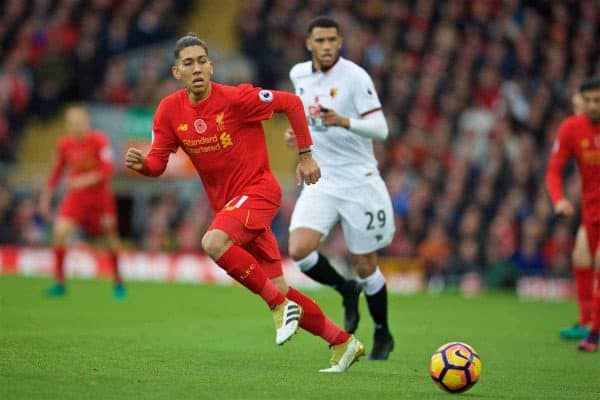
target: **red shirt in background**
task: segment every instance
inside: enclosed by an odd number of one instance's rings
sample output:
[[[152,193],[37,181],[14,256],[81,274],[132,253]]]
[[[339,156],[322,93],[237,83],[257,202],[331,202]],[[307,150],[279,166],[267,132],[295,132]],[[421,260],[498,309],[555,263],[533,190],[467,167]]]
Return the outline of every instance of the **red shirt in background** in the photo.
[[[564,119],[554,143],[546,177],[546,182],[553,205],[565,197],[562,188],[562,173],[567,162],[571,157],[575,157],[582,180],[582,215],[583,221],[600,221],[600,124],[593,124],[584,113]]]
[[[96,184],[74,191],[76,193],[94,193],[101,189],[106,189],[110,188],[110,177],[114,174],[113,154],[108,137],[104,134],[98,131],[92,131],[81,137],[70,135],[62,137],[57,145],[58,149],[58,155],[51,172],[47,185],[53,192],[63,174],[67,174],[67,179],[86,173],[96,171],[100,173],[102,180]]]

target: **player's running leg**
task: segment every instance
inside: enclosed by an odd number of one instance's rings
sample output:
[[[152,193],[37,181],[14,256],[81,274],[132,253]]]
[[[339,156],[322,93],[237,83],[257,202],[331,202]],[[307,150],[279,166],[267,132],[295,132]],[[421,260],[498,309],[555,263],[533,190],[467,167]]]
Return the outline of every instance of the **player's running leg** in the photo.
[[[597,352],[600,338],[600,268],[597,268],[594,274],[594,287],[591,310],[591,327],[589,333],[586,338],[581,341],[578,346],[578,350],[589,352]]]
[[[55,257],[54,277],[55,281],[46,291],[46,295],[51,298],[58,297],[62,296],[66,294],[65,275],[64,271],[65,247],[54,246],[53,250]]]
[[[558,333],[562,338],[572,340],[585,338],[589,332],[589,327],[591,316],[591,307],[593,288],[593,278],[592,259],[589,247],[587,234],[584,226],[580,226],[577,232],[575,244],[572,256],[573,273],[575,280],[576,299],[578,304],[579,312],[579,319],[573,326],[561,329]]]
[[[592,297],[593,269],[589,267],[574,266],[573,267],[573,271],[575,279],[575,287],[580,316],[578,321],[573,326],[564,328],[559,331],[559,334],[562,338],[572,340],[581,339],[587,336],[589,332],[590,316]]]
[[[261,264],[270,276],[273,283],[277,286],[281,293],[285,293],[287,298],[300,305],[304,311],[300,320],[300,327],[311,333],[324,339],[330,346],[333,353],[330,362],[330,367],[320,371],[323,372],[343,372],[346,370],[364,354],[364,346],[352,335],[342,330],[325,315],[317,304],[309,297],[297,290],[288,286],[283,276],[281,265],[264,263],[266,264]]]
[[[321,239],[322,234],[314,230],[307,228],[297,228],[290,233],[289,248],[289,253],[295,264],[303,272],[314,280],[322,284],[330,286],[340,293],[343,299],[344,313],[344,323],[346,331],[353,334],[357,329],[360,317],[358,307],[361,289],[356,281],[346,279],[333,267],[325,256],[315,250],[318,246]]]
[[[55,271],[54,269],[55,283],[47,289],[46,293],[48,297],[59,297],[66,294],[65,275],[65,248],[70,238],[76,227],[76,222],[72,219],[64,217],[58,216],[54,225],[52,242],[55,255]]]
[[[117,253],[120,247],[120,241],[116,229],[110,231],[106,234],[106,238],[110,251],[110,256],[113,275],[114,284],[113,289],[113,295],[115,299],[119,300],[123,300],[126,296],[126,291],[120,271],[118,261],[118,257]]]
[[[365,354],[364,345],[352,335],[351,335],[347,341],[338,345],[332,346],[333,353],[330,361],[331,367],[320,370],[320,372],[335,373],[344,372],[361,357]]]
[[[210,229],[202,239],[202,246],[205,253],[209,256],[234,279],[254,293],[259,295],[271,309],[276,327],[276,342],[279,346],[289,340],[296,331],[302,310],[298,305],[286,299],[269,279],[253,255],[239,246],[234,245],[228,234],[220,229]]]
[[[340,328],[324,314],[318,305],[309,297],[294,288],[290,287],[287,292],[286,297],[301,306],[304,312],[300,321],[300,326],[309,332],[324,339],[329,344],[332,349],[332,357],[330,361],[331,367],[321,370],[321,372],[343,372],[348,369],[351,365],[364,355],[364,346],[352,335]]]
[[[394,340],[389,330],[388,321],[388,302],[387,289],[385,279],[377,264],[377,254],[375,252],[365,255],[353,255],[359,277],[359,282],[362,287],[366,297],[369,310],[374,323],[374,332],[373,347],[369,357],[370,360],[386,360],[394,348]]]
[[[586,338],[581,341],[578,346],[578,350],[589,352],[597,352],[598,350],[600,331],[600,251],[598,251],[600,239],[600,223],[594,223],[592,224],[586,224],[586,230],[588,237],[589,248],[592,250],[592,256],[594,269],[593,288],[590,311],[591,317],[591,322],[590,331]]]
[[[118,222],[116,208],[116,200],[114,194],[110,191],[104,191],[97,200],[99,210],[95,216],[89,221],[89,228],[92,233],[100,232],[104,238],[110,252],[110,257],[114,283],[112,292],[115,299],[122,300],[126,297],[126,292],[122,277],[119,269],[117,253],[121,248],[121,244],[118,229]]]

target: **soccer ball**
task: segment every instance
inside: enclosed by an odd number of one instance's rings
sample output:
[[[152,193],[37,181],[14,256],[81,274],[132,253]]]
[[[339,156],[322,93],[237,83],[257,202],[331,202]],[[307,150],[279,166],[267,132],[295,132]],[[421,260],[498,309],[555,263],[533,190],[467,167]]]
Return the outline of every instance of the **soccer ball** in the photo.
[[[438,348],[431,358],[430,363],[430,375],[434,382],[442,389],[448,392],[457,393],[463,392],[471,388],[479,380],[482,369],[481,359],[475,350],[470,346],[464,343],[458,342],[453,342],[445,344]]]

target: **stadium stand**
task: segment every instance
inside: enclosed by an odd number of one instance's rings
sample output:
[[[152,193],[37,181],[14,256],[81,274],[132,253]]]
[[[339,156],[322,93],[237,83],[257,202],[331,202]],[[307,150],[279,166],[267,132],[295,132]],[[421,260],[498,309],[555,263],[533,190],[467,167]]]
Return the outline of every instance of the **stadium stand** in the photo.
[[[380,166],[393,198],[398,233],[384,255],[423,259],[431,281],[454,284],[469,272],[484,277],[489,286],[513,286],[517,276],[569,276],[569,258],[575,221],[555,220],[542,183],[547,157],[558,122],[572,112],[569,100],[584,76],[600,74],[598,37],[600,14],[594,1],[466,1],[460,0],[366,1],[270,1],[252,0],[245,2],[236,22],[239,47],[252,66],[245,61],[220,78],[231,81],[248,79],[260,86],[291,90],[287,76],[290,66],[308,56],[304,49],[305,29],[311,17],[327,13],[341,22],[345,41],[344,56],[366,67],[376,83],[391,130],[387,144],[375,146]],[[0,160],[12,162],[26,115],[34,114],[41,119],[53,117],[62,101],[87,100],[106,105],[155,105],[156,100],[177,86],[168,77],[169,46],[163,43],[178,31],[177,20],[191,6],[189,1],[161,0],[23,1],[9,0],[0,19]],[[182,200],[170,193],[144,200],[144,210],[151,210],[152,218],[138,219],[131,231],[136,243],[147,250],[199,249],[200,232],[204,231],[210,213],[201,194],[191,195]],[[1,242],[41,243],[45,236],[30,205],[35,194],[14,192],[5,182],[0,186]],[[284,251],[287,247],[287,227],[297,189],[292,186],[286,188],[282,210],[274,225]],[[328,239],[326,251],[335,258],[346,254],[339,230]],[[568,174],[566,193],[577,203],[580,185],[575,174]],[[163,60],[141,70],[136,66],[147,60]],[[136,48],[140,57],[125,57]]]
[[[570,99],[583,77],[600,72],[597,41],[599,12],[594,1],[541,2],[537,1],[436,1],[432,0],[394,1],[375,0],[367,2],[330,1],[286,2],[251,1],[240,16],[239,33],[243,51],[257,62],[259,78],[264,85],[289,89],[288,73],[290,66],[307,55],[303,50],[306,25],[315,15],[329,14],[341,22],[345,39],[344,56],[360,63],[372,75],[382,99],[391,134],[386,144],[376,148],[381,169],[393,197],[398,234],[386,254],[423,258],[429,274],[451,281],[453,276],[471,271],[486,275],[491,285],[510,284],[516,275],[567,275],[573,221],[557,221],[553,218],[543,185],[547,157],[558,122],[571,112]],[[568,195],[575,200],[579,197],[577,178],[571,174],[567,186]]]

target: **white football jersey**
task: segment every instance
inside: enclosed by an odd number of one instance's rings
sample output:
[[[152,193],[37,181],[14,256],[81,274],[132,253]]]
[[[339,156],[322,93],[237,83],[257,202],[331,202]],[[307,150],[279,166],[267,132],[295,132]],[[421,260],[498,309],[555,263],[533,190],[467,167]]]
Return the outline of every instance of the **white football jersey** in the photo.
[[[373,150],[372,139],[362,137],[344,128],[335,126],[324,126],[319,116],[320,106],[335,110],[340,116],[358,119],[371,112],[381,109],[381,105],[372,80],[365,70],[353,62],[340,57],[336,64],[326,72],[316,71],[310,61],[297,64],[290,70],[290,78],[294,86],[295,92],[302,99],[313,142],[313,156],[321,168],[322,177],[318,184],[323,190],[334,191],[363,184],[379,174]]]

